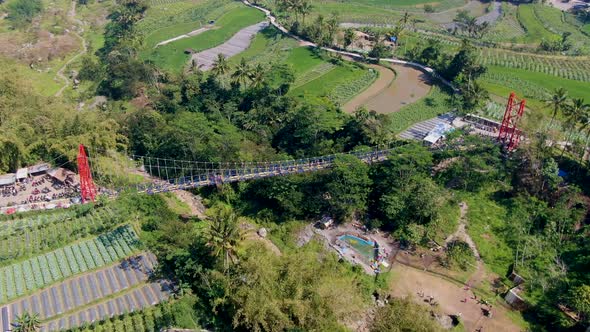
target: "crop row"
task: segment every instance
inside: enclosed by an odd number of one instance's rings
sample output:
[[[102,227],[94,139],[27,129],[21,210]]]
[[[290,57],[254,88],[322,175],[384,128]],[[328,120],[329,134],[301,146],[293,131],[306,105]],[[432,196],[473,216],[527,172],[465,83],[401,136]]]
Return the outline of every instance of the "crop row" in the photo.
[[[279,63],[284,61],[288,56],[291,51],[298,46],[296,41],[290,38],[286,38],[279,34],[275,38],[270,40],[268,44],[262,52],[259,52],[250,59],[250,63],[255,64],[259,63],[265,65]]]
[[[439,115],[447,113],[453,110],[452,106],[448,103],[448,95],[442,92],[440,88],[434,85],[427,97],[403,107],[402,109],[389,115],[391,126],[390,124],[390,129],[393,133],[398,134],[415,124],[419,122],[434,118]]]
[[[305,84],[327,73],[337,67],[333,64],[328,62],[324,62],[307,71],[301,75],[297,77],[292,87],[297,87]]]
[[[75,212],[71,210],[62,210],[49,214],[43,214],[32,217],[13,219],[0,222],[0,236],[10,235],[11,234],[27,228],[32,228],[39,227],[45,224],[53,223],[57,221],[62,221],[74,217]]]
[[[189,2],[179,2],[169,6],[159,6],[148,9],[148,16],[138,23],[137,28],[141,33],[147,36],[154,31],[178,24],[190,22],[201,22],[219,17],[232,8],[240,6],[240,4],[229,0],[210,0],[196,4]]]
[[[78,239],[90,235],[97,235],[114,226],[122,222],[121,215],[113,212],[109,207],[104,209],[96,210],[83,217],[73,219],[57,220],[52,223],[44,223],[33,229],[21,228],[18,232],[8,236],[0,236],[0,265],[5,265],[11,261],[16,259],[28,257],[39,253],[58,248],[68,243],[73,242]]]
[[[579,81],[590,82],[590,60],[586,59],[571,59],[536,56],[529,54],[523,54],[517,53],[496,51],[489,49],[485,49],[481,51],[480,62],[485,65],[493,65],[527,70]]]
[[[0,303],[15,298],[73,275],[100,267],[128,256],[138,249],[138,238],[130,226],[123,226],[95,238],[77,243],[27,260],[22,262],[13,264],[0,269]]]
[[[486,34],[484,38],[491,41],[507,41],[516,39],[522,36],[526,33],[518,21],[516,14],[516,7],[508,2],[501,3],[503,15],[499,21],[495,24],[493,26],[489,33]]]
[[[569,41],[573,43],[576,48],[587,50],[590,45],[590,38],[582,33],[578,27],[571,24],[565,20],[565,15],[572,15],[551,7],[539,4],[533,6],[536,17],[537,16],[546,29],[556,34],[561,35],[564,33],[570,33]]]
[[[110,319],[99,322],[82,329],[71,329],[67,331],[102,332],[134,332],[138,331],[153,332],[158,331],[169,326],[175,319],[176,312],[173,305],[169,302],[164,302],[156,306],[114,317]]]
[[[150,6],[154,6],[170,4],[174,4],[180,2],[184,2],[184,0],[150,0],[149,2]]]
[[[14,301],[7,305],[10,309],[8,317],[0,317],[0,327],[8,320],[14,321],[25,312],[37,313],[40,319],[46,321],[62,315],[75,312],[93,303],[119,295],[133,288],[147,286],[129,307],[120,309],[136,309],[135,304],[142,307],[158,303],[173,288],[169,282],[162,280],[146,286],[149,278],[153,277],[156,263],[156,258],[151,253],[138,256],[129,258],[118,264],[57,283],[41,291]],[[95,306],[96,310],[88,310],[87,320],[94,321],[98,318],[102,319],[107,312],[111,316],[118,313],[112,304],[102,303],[106,306]],[[64,329],[63,321],[58,328]]]
[[[488,82],[498,85],[503,86],[519,91],[524,94],[523,97],[528,98],[539,100],[544,100],[550,95],[550,91],[541,86],[519,78],[514,76],[507,75],[499,73],[492,73],[488,72],[483,75],[482,79]]]
[[[378,76],[377,72],[373,69],[363,71],[365,72],[362,75],[356,79],[341,83],[336,86],[329,94],[329,99],[335,103],[341,105],[352,99],[352,98],[360,93],[372,84]]]

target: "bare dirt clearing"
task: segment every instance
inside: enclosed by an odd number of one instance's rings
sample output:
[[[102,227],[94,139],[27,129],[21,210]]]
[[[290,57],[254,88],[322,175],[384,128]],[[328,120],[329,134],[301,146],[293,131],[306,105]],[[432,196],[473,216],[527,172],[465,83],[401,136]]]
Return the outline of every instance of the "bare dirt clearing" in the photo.
[[[373,85],[344,105],[344,110],[349,113],[354,112],[358,107],[362,106],[366,107],[369,111],[374,110],[375,112],[384,114],[396,112],[406,105],[415,102],[428,94],[432,86],[431,82],[428,76],[421,71],[410,66],[400,65],[392,65],[391,67],[395,72],[383,66],[371,65],[370,67],[379,71],[380,75]]]
[[[490,318],[483,316],[482,306],[473,298],[473,293],[459,285],[422,271],[409,267],[398,264],[395,264],[392,270],[396,276],[390,285],[392,295],[398,297],[403,297],[408,296],[416,302],[429,306],[428,304],[424,302],[424,298],[430,296],[434,297],[434,301],[438,303],[438,308],[444,313],[450,315],[461,315],[461,319],[465,327],[465,331],[473,331],[481,327],[483,331],[521,331],[521,328],[512,321],[508,316],[508,309],[501,306],[493,306],[492,311],[494,317]],[[425,297],[420,297],[417,293],[421,293]]]

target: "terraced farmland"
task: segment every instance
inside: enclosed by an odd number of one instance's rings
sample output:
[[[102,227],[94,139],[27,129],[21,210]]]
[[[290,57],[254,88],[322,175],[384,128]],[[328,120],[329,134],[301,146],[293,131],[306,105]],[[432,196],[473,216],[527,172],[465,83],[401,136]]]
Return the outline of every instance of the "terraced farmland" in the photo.
[[[76,274],[81,273],[101,267],[128,256],[137,251],[139,242],[136,234],[130,226],[123,226],[111,232],[103,234],[95,238],[77,243],[0,269],[0,303],[16,298]]]
[[[491,49],[482,49],[480,60],[482,64],[489,66],[500,66],[510,68],[524,69],[526,70],[579,81],[590,82],[590,58],[586,57],[564,57],[546,56],[513,52]]]
[[[98,321],[122,315],[128,313],[139,311],[169,299],[170,295],[171,285],[164,280],[159,282],[153,282],[136,288],[129,292],[113,298],[105,302],[90,306],[83,310],[65,315],[61,318],[50,321],[41,328],[41,331],[58,331],[70,329],[85,325],[91,324]],[[133,331],[146,331],[140,328],[141,324],[133,327]],[[122,331],[116,328],[112,330],[107,329],[106,331]]]
[[[35,228],[58,221],[64,220],[75,217],[75,212],[71,210],[64,210],[49,214],[43,214],[31,217],[22,218],[14,219],[7,219],[0,222],[0,236],[7,236],[17,232],[23,230],[30,228]]]
[[[107,320],[100,323],[91,325],[81,331],[88,332],[92,331],[103,332],[113,331],[124,332],[134,332],[139,331],[152,332],[159,331],[167,326],[169,321],[172,319],[176,319],[178,313],[175,309],[175,304],[169,301],[161,303],[156,306]]]
[[[74,218],[73,213],[63,214],[58,214],[50,217],[40,216],[36,219],[17,220],[3,224],[4,226],[0,232],[0,265],[5,265],[12,260],[27,257],[50,250],[56,249],[83,237],[91,235],[97,235],[122,222],[122,219],[119,218],[120,214],[107,207],[95,210],[88,214],[79,218]]]
[[[168,298],[171,285],[164,281],[146,283],[153,274],[157,258],[151,254],[144,254],[139,256],[127,259],[116,265],[85,275],[69,279],[46,289],[41,292],[8,304],[0,310],[7,308],[12,321],[18,316],[25,312],[37,312],[42,320],[47,321],[43,329],[50,331],[66,329],[140,309],[156,304]],[[0,327],[3,322],[4,318],[0,318]],[[106,297],[109,301],[101,301]]]

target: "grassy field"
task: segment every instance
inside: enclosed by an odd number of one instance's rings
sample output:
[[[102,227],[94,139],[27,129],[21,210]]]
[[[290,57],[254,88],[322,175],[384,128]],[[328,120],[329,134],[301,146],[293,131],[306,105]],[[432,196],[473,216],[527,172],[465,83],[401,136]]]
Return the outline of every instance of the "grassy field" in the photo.
[[[584,32],[589,35],[590,35],[590,24],[587,24],[585,25],[580,29]]]
[[[211,48],[223,43],[240,30],[245,27],[255,24],[264,20],[264,14],[257,10],[246,7],[241,7],[232,10],[223,15],[216,23],[217,29],[213,29],[193,37],[180,40],[157,48],[153,50],[147,50],[141,55],[144,59],[152,61],[158,67],[174,72],[180,72],[187,63],[189,56],[183,52],[188,48],[199,51]]]
[[[488,267],[495,273],[501,276],[507,275],[509,267],[512,264],[514,255],[511,248],[502,240],[503,236],[499,236],[505,228],[507,210],[492,199],[493,191],[488,190],[477,193],[466,193],[458,195],[468,204],[467,220],[468,219],[467,231],[475,242],[482,258]]]
[[[453,109],[450,103],[450,95],[439,87],[434,85],[428,95],[415,103],[403,107],[400,111],[389,114],[392,122],[390,129],[394,134],[400,133],[415,123],[426,120],[451,111]]]
[[[146,35],[145,40],[145,44],[147,48],[153,48],[157,43],[198,29],[212,21],[217,20],[226,13],[238,8],[243,8],[242,4],[225,0],[219,1],[210,0],[206,1],[200,0],[193,2],[182,2],[172,7],[168,5],[160,6],[148,9],[146,22],[140,23],[140,30]],[[179,13],[177,6],[183,9]]]
[[[522,41],[529,43],[538,43],[543,40],[552,40],[560,37],[557,34],[553,33],[545,28],[538,17],[535,15],[534,5],[518,5],[518,17],[519,21],[527,33],[523,38],[522,36]]]
[[[295,76],[299,76],[303,74],[303,73],[324,62],[324,60],[311,49],[303,47],[299,47],[292,50],[287,58],[285,62],[291,65],[294,72]]]
[[[590,93],[588,87],[589,83],[573,80],[565,79],[549,75],[520,69],[514,69],[495,66],[490,66],[482,81],[484,87],[493,94],[505,97],[509,95],[512,91],[516,92],[519,96],[526,98],[529,108],[540,111],[547,112],[546,108],[542,100],[555,89],[562,87],[568,91],[568,96],[576,98],[584,98],[590,102]]]
[[[499,42],[516,42],[526,34],[526,32],[520,24],[517,15],[517,6],[504,1],[501,6],[503,15],[496,24],[493,25],[489,33],[485,37],[487,40]]]
[[[590,36],[585,35],[581,30],[580,27],[569,23],[571,22],[575,22],[575,18],[569,19],[564,15],[572,15],[568,13],[564,14],[561,10],[545,5],[538,4],[533,7],[536,15],[547,30],[560,35],[563,33],[570,33],[569,41],[572,43],[572,47],[586,53],[590,50]]]
[[[338,104],[343,104],[368,87],[374,80],[377,76],[364,75],[370,71],[368,71],[348,64],[335,67],[317,78],[290,91],[291,95],[306,99],[311,101],[320,99],[325,97]]]
[[[290,66],[295,77],[295,81],[289,94],[321,103],[323,96],[338,104],[342,104],[349,100],[372,84],[377,77],[377,73],[346,62],[338,64],[332,63],[327,55],[318,53],[313,49],[304,47],[299,47],[296,41],[283,35],[273,28],[267,28],[255,36],[249,48],[237,56],[228,59],[231,65],[236,65],[243,57],[252,65],[261,64],[266,67],[272,64],[284,63]]]

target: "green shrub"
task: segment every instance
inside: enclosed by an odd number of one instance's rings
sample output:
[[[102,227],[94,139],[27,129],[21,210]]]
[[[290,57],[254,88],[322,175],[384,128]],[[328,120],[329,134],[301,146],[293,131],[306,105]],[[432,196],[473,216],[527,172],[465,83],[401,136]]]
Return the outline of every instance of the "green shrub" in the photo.
[[[456,240],[448,243],[447,256],[447,264],[452,268],[458,268],[465,271],[471,266],[475,263],[475,257],[472,250],[466,242]]]
[[[42,0],[16,0],[8,4],[8,19],[13,22],[14,27],[21,27],[31,22],[33,18],[37,15],[42,12],[43,8]]]

